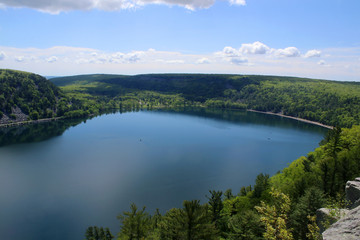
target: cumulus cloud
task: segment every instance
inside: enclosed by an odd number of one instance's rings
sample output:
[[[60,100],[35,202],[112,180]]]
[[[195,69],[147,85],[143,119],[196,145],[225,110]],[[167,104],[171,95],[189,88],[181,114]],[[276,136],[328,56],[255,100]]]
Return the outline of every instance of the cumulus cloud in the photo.
[[[219,57],[224,61],[226,61],[236,65],[240,65],[248,62],[248,59],[243,56],[240,51],[232,47],[228,46],[226,48],[225,46],[221,52],[216,52],[215,55]]]
[[[24,62],[25,58],[24,56],[17,56],[16,58],[15,56],[15,61],[20,62]]]
[[[65,12],[75,10],[83,10],[98,9],[108,11],[115,11],[125,9],[135,8],[150,4],[178,5],[192,10],[198,9],[209,8],[214,4],[216,0],[75,0],[77,1],[69,0],[53,0],[49,1],[39,0],[0,0],[0,6],[7,7],[23,7],[32,8],[41,11],[50,13],[57,14],[61,12]],[[246,5],[246,0],[228,0],[231,5]]]
[[[236,65],[240,65],[244,64],[248,62],[248,59],[243,57],[233,57],[235,58],[231,58],[230,61],[231,63]]]
[[[134,51],[130,53],[125,55],[124,58],[127,62],[131,63],[135,63],[141,61],[141,59],[145,56],[145,52],[141,51]]]
[[[278,49],[274,50],[274,52],[275,56],[282,57],[299,57],[300,55],[300,51],[295,47],[288,47],[284,49]]]
[[[5,59],[6,56],[4,52],[0,52],[0,61]]]
[[[226,48],[225,46],[222,52],[224,56],[229,57],[237,57],[241,56],[241,53],[237,50],[234,48],[227,46]]]
[[[52,57],[46,58],[46,60],[47,62],[52,63],[57,61],[58,59],[58,57],[54,56],[50,56]]]
[[[229,0],[230,4],[233,5],[246,5],[246,1],[244,0]]]
[[[321,60],[316,64],[324,66],[326,65],[326,62],[323,60]]]
[[[359,48],[329,49],[321,49],[321,57],[325,56],[314,63],[313,59],[305,58],[306,52],[298,57],[291,59],[275,56],[276,49],[271,48],[264,54],[254,54],[259,51],[250,51],[246,54],[240,51],[241,47],[237,49],[230,46],[221,49],[217,52],[202,54],[193,53],[189,54],[171,51],[159,51],[152,49],[141,51],[124,52],[116,51],[109,52],[98,49],[59,46],[44,49],[32,48],[19,48],[0,46],[0,67],[40,73],[44,75],[70,75],[94,73],[105,73],[136,74],[154,72],[169,73],[173,72],[224,73],[232,74],[241,72],[245,74],[255,74],[296,76],[345,80],[360,80],[359,65]],[[332,58],[325,57],[328,55]]]
[[[210,64],[211,62],[209,59],[204,57],[205,58],[201,58],[196,61],[196,64]]]
[[[314,49],[315,50],[311,50],[307,51],[307,52],[304,57],[307,58],[320,57],[321,55],[321,51]]]
[[[266,54],[269,50],[270,52],[270,48],[266,45],[258,41],[256,41],[256,42],[248,44],[243,44],[241,45],[240,52],[244,53],[245,54]]]

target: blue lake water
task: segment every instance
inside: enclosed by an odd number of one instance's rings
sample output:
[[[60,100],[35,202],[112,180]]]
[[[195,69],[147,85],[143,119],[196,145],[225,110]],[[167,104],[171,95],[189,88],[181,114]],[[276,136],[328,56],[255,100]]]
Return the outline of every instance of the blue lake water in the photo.
[[[233,189],[233,193],[238,193],[241,187],[252,184],[259,173],[275,174],[289,163],[315,149],[327,130],[323,128],[280,117],[243,111],[219,111],[190,110],[181,112],[147,111],[106,114],[83,122],[69,121],[62,121],[9,129],[1,129],[0,134],[0,216],[0,239],[7,240],[40,239],[83,239],[86,228],[92,225],[109,227],[115,236],[119,230],[119,222],[115,216],[127,210],[133,201],[140,207],[145,206],[150,214],[157,208],[164,212],[174,207],[181,207],[183,200],[199,199],[204,204],[209,190],[220,190]]]

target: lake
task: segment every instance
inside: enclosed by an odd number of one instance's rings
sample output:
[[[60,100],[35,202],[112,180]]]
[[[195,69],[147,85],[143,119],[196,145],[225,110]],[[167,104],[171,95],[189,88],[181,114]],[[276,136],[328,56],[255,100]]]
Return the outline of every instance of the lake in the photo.
[[[140,207],[145,206],[151,215],[158,207],[163,213],[173,207],[181,207],[183,200],[199,199],[204,204],[209,190],[225,190],[231,188],[234,194],[238,193],[242,186],[253,185],[256,177],[260,173],[274,174],[296,159],[315,149],[327,130],[323,128],[289,119],[264,114],[242,111],[214,111],[201,109],[183,111],[146,111],[105,114],[85,121],[79,120],[58,121],[15,128],[0,129],[0,207],[0,239],[7,240],[40,239],[84,239],[85,230],[89,226],[109,227],[114,235],[118,234],[120,224],[116,217],[119,213],[129,210],[132,201]]]

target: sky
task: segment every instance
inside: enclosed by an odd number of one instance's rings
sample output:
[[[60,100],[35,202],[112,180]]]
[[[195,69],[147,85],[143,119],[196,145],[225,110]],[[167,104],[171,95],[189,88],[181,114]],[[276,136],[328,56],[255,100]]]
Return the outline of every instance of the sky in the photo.
[[[161,73],[206,73],[249,74],[293,76],[345,81],[360,81],[360,0],[354,0],[120,0],[0,0],[0,68],[8,68],[32,72],[47,76],[62,76],[98,73],[124,74]]]

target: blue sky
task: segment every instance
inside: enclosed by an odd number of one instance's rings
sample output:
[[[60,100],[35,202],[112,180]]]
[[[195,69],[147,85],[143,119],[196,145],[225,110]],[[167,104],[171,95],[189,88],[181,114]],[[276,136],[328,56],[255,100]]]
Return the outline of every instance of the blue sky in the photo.
[[[125,74],[175,72],[261,74],[296,76],[340,80],[351,80],[360,81],[360,1],[356,0],[224,0],[83,0],[74,1],[62,0],[44,1],[40,0],[0,0],[0,68],[10,68],[34,72],[44,75],[69,75],[89,73],[112,73]]]

